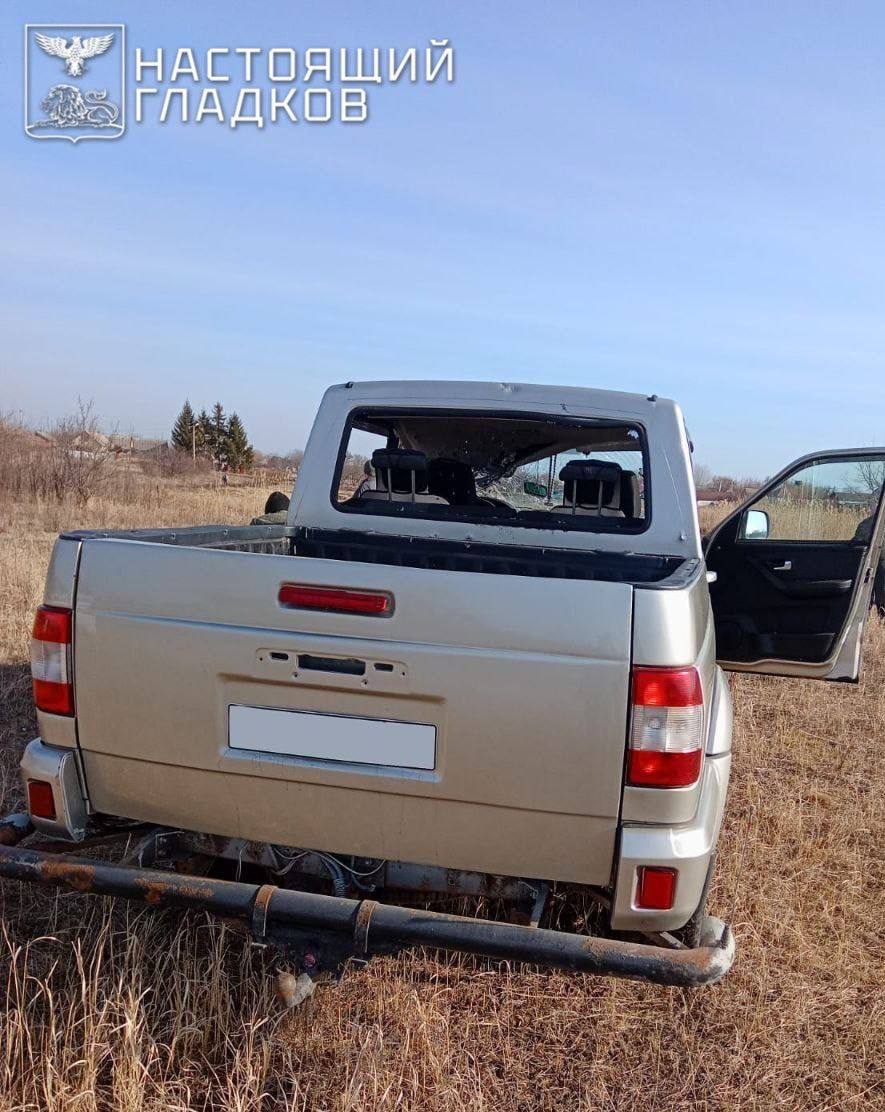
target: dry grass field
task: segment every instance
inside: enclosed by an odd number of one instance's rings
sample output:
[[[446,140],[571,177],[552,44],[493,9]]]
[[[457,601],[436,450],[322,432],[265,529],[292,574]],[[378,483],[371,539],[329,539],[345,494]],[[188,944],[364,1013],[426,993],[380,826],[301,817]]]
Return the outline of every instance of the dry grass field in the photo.
[[[885,1108],[885,934],[881,907],[885,887],[885,624],[871,620],[864,678],[859,687],[740,677],[733,683],[737,720],[733,784],[711,904],[714,912],[734,922],[739,954],[731,975],[712,989],[689,991],[417,955],[354,967],[337,987],[321,987],[303,1010],[287,1015],[273,997],[263,957],[240,938],[200,917],[150,913],[81,896],[52,894],[3,884],[0,948],[0,1109],[78,1112],[112,1109],[410,1109],[435,1110],[584,1109],[640,1110],[797,1109],[842,1110]],[[27,666],[29,632],[54,534],[66,526],[109,527],[247,520],[263,503],[264,492],[238,489],[183,489],[159,481],[125,502],[92,497],[86,505],[0,503],[0,765],[4,811],[21,805],[14,765],[34,729]]]

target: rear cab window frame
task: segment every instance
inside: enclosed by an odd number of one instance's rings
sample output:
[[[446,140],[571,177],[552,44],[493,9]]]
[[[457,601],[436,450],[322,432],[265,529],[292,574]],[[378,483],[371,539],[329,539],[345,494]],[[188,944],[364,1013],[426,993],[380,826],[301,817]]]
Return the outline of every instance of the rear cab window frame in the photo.
[[[653,488],[647,430],[643,422],[635,418],[584,417],[533,410],[468,409],[424,406],[369,405],[356,405],[348,412],[338,450],[330,492],[330,504],[334,510],[345,515],[413,521],[445,521],[486,526],[499,526],[536,531],[571,532],[581,535],[599,533],[628,536],[636,536],[647,532],[652,523],[653,503]],[[456,507],[380,501],[349,505],[338,500],[340,484],[352,433],[359,420],[373,417],[435,417],[449,419],[486,417],[501,420],[543,420],[567,427],[628,427],[638,431],[642,463],[644,517],[630,525],[618,523],[619,519],[591,516],[549,515],[550,520],[540,520],[550,512],[539,508],[539,520],[527,520],[519,516],[497,518],[463,511]],[[415,513],[416,504],[422,508]]]

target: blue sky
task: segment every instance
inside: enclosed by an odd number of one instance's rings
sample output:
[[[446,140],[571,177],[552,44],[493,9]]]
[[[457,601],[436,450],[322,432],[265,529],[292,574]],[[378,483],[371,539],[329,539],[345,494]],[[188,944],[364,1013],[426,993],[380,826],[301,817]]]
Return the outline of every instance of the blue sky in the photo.
[[[186,394],[197,407],[219,400],[240,412],[257,447],[275,451],[303,445],[321,391],[331,382],[372,377],[492,378],[658,392],[683,404],[700,460],[721,471],[762,476],[814,448],[885,442],[885,8],[875,3],[539,2],[213,3],[12,3],[2,6],[0,70],[0,407],[46,422],[90,397],[106,423],[150,435],[165,433]],[[127,23],[130,47],[288,46],[424,46],[432,37],[449,38],[456,51],[456,82],[372,87],[370,123],[231,128],[217,124],[141,124],[113,143],[36,142],[22,134],[22,25],[74,21]]]

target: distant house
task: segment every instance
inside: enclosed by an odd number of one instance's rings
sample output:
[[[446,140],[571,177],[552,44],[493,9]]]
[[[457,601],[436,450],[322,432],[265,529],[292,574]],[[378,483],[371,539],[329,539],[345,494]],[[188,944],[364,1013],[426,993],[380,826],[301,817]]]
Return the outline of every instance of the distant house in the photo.
[[[701,507],[715,505],[732,500],[734,496],[732,490],[722,490],[710,488],[701,488],[696,491],[697,506]]]
[[[133,435],[113,434],[106,438],[108,448],[117,456],[136,458],[154,455],[166,446],[166,439],[141,437]]]

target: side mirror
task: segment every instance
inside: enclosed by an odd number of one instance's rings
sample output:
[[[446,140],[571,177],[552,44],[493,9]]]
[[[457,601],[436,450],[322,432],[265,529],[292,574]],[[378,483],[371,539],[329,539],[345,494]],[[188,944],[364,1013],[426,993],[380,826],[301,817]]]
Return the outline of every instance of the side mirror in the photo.
[[[757,509],[750,509],[745,513],[741,533],[741,539],[748,540],[764,540],[768,538],[770,533],[770,520],[769,515],[766,511]]]
[[[548,489],[546,485],[531,481],[524,481],[523,488],[524,493],[530,496],[542,499],[547,498]]]

